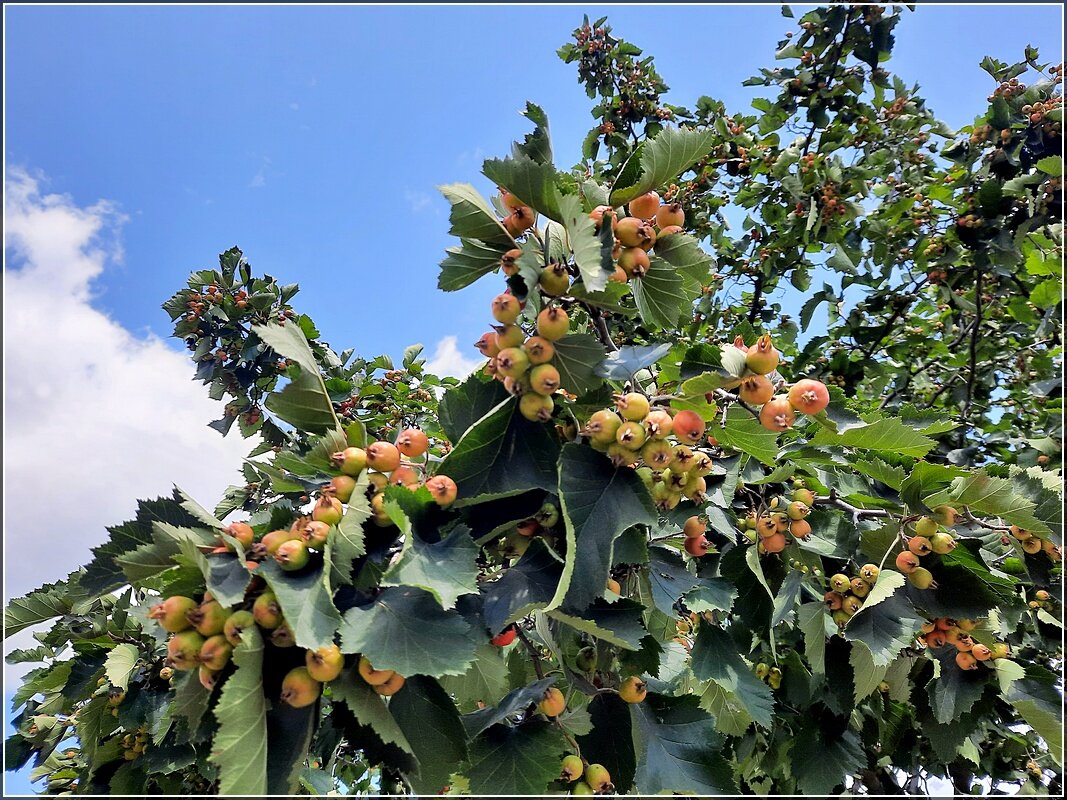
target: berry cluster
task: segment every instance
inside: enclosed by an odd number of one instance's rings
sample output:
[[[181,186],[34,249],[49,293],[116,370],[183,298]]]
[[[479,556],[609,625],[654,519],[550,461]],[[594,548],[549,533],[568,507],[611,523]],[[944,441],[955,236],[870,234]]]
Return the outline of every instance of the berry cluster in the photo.
[[[709,453],[692,449],[705,438],[705,422],[698,414],[688,409],[680,410],[673,415],[666,409],[658,407],[653,409],[647,397],[638,391],[615,395],[617,411],[606,409],[595,412],[582,430],[593,448],[605,453],[616,467],[636,467],[657,506],[664,510],[675,508],[683,497],[698,502],[703,498],[706,488],[705,476],[712,472],[712,461]]]
[[[827,388],[822,382],[812,379],[801,379],[790,387],[787,394],[774,396],[775,387],[768,375],[776,371],[780,357],[769,335],[764,334],[752,346],[746,346],[740,336],[735,339],[734,346],[746,354],[745,364],[749,374],[742,378],[738,387],[738,397],[745,403],[762,406],[759,415],[760,424],[768,430],[779,432],[790,429],[795,423],[795,413],[817,414],[829,405],[829,394]]]
[[[938,506],[932,516],[921,516],[910,526],[914,534],[906,537],[907,549],[898,554],[895,562],[898,569],[907,576],[909,581],[920,589],[938,588],[929,570],[920,565],[920,558],[933,554],[943,555],[952,551],[956,546],[956,540],[949,528],[957,523],[960,517],[956,509],[949,506]]]
[[[862,608],[864,600],[877,581],[880,570],[877,565],[869,563],[861,566],[856,577],[850,577],[843,573],[834,574],[829,580],[830,589],[824,594],[824,602],[834,621],[842,629],[854,615]]]
[[[1043,551],[1054,563],[1060,561],[1062,557],[1060,549],[1053,541],[1021,528],[1013,524],[1010,528],[1011,536],[1018,541],[1021,548],[1026,554],[1035,555]]]
[[[780,688],[783,675],[782,670],[777,667],[772,667],[764,662],[760,662],[755,665],[754,671],[757,676],[768,684],[772,689],[776,689]]]
[[[738,519],[738,526],[749,541],[757,543],[759,555],[782,552],[787,544],[786,533],[798,540],[806,539],[811,533],[811,526],[806,520],[815,501],[815,495],[798,481],[790,502],[779,496],[772,497],[765,508],[760,510],[753,510],[743,517]]]
[[[492,301],[492,314],[501,325],[483,335],[474,346],[489,359],[486,372],[502,382],[509,393],[518,396],[520,413],[530,421],[545,422],[551,419],[555,405],[552,397],[560,388],[560,375],[556,367],[549,363],[555,356],[555,343],[569,331],[569,318],[565,310],[557,306],[544,307],[536,319],[537,335],[527,336],[521,325],[517,324],[523,306],[511,293],[503,293]]]
[[[601,764],[586,764],[581,757],[574,755],[568,755],[562,761],[561,766],[560,781],[573,784],[570,791],[574,795],[603,795],[614,794],[615,788],[611,781],[611,776],[607,769]]]
[[[148,737],[146,725],[142,725],[133,732],[125,734],[121,740],[123,752],[123,758],[128,761],[136,760],[144,751],[146,747]]]
[[[365,656],[361,656],[358,663],[358,673],[368,685],[372,687],[376,693],[382,696],[391,696],[397,693],[405,683],[405,678],[393,670],[380,670],[374,669],[370,662]]]
[[[510,213],[503,218],[502,224],[512,237],[519,237],[526,233],[534,224],[536,217],[536,212],[531,208],[525,205],[514,195],[506,190],[501,189],[501,199],[504,206]]]
[[[936,649],[951,644],[957,651],[955,658],[957,665],[964,670],[978,670],[978,662],[982,662],[1007,657],[1010,653],[1009,645],[1001,641],[989,646],[974,641],[970,634],[978,625],[974,620],[943,618],[936,619],[923,623],[919,640],[920,645]]]
[[[682,232],[685,219],[684,207],[678,202],[662,203],[658,192],[651,191],[631,200],[627,208],[629,216],[619,219],[614,209],[606,205],[597,206],[589,215],[599,231],[606,218],[610,220],[615,237],[615,243],[612,256],[615,263],[615,271],[609,280],[624,283],[633,278],[642,278],[650,267],[649,251],[653,249],[658,237]]]

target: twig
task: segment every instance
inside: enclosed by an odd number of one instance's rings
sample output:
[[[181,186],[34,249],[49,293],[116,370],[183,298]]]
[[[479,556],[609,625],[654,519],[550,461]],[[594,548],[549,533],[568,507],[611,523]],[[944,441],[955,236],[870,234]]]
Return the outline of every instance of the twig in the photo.
[[[517,624],[515,628],[518,638],[522,641],[525,647],[532,657],[533,666],[536,674],[539,680],[544,678],[544,674],[540,656],[536,648]]]
[[[966,398],[961,417],[964,422],[968,420],[972,404],[973,394],[977,373],[977,347],[982,318],[982,264],[977,264],[976,268],[975,297],[975,322],[972,330],[969,351],[969,371],[966,390]]]
[[[889,518],[893,516],[889,511],[882,509],[865,509],[857,507],[839,498],[835,489],[831,488],[829,496],[823,497],[815,497],[812,504],[816,506],[829,506],[838,508],[851,514],[854,525],[864,518]]]
[[[581,307],[585,309],[593,323],[597,336],[600,341],[609,351],[614,352],[619,349],[612,338],[611,333],[606,320],[600,310],[584,303],[580,303]]]
[[[963,506],[963,512],[961,516],[967,521],[975,524],[982,528],[995,531],[1010,532],[1011,526],[993,525],[988,523],[974,515],[967,506]]]
[[[722,389],[716,389],[714,392],[715,397],[723,400],[728,403],[733,403],[738,405],[750,413],[756,419],[760,418],[760,413],[750,406],[736,395],[730,393]]]
[[[754,322],[759,312],[760,304],[762,297],[762,293],[764,282],[764,276],[762,270],[756,277],[750,309],[747,319],[750,324]]]

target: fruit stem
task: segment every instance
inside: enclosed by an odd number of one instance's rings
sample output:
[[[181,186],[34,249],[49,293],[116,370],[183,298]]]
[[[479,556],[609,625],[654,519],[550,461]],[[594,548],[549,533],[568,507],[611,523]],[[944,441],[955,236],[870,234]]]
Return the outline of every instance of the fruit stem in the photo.
[[[996,525],[992,525],[973,515],[969,508],[965,504],[962,508],[962,515],[963,519],[985,529],[1006,532],[1011,532],[1011,526]]]
[[[836,489],[831,488],[829,496],[821,497],[817,496],[813,499],[812,506],[832,506],[848,512],[852,517],[853,524],[857,523],[863,518],[888,518],[893,516],[889,511],[882,509],[866,509],[857,507],[839,498]]]
[[[729,403],[735,403],[750,413],[754,418],[759,419],[759,412],[750,406],[736,395],[730,393],[722,389],[716,389],[714,393],[715,396]]]

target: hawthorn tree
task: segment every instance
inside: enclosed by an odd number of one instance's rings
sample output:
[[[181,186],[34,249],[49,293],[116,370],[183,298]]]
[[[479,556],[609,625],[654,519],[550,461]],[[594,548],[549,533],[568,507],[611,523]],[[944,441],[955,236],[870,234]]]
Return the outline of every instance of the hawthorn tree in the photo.
[[[500,284],[479,343],[486,366],[462,382],[427,375],[417,346],[399,364],[334,350],[290,304],[298,288],[255,273],[238,249],[229,250],[164,305],[224,416],[212,427],[256,439],[242,478],[210,512],[183,493],[144,502],[78,572],[9,603],[4,635],[52,622],[8,662],[43,662],[18,688],[6,767],[33,766],[50,793],[608,793],[923,793],[934,775],[964,793],[1006,789],[1055,794],[1062,788],[1061,400],[1061,73],[1029,49],[1017,65],[985,59],[993,90],[974,124],[955,133],[932,115],[916,90],[886,72],[898,10],[840,5],[807,12],[775,53],[777,64],[746,83],[768,89],[746,115],[704,96],[690,109],[663,102],[667,87],[639,48],[588,19],[560,51],[596,102],[580,165],[555,167],[545,112],[528,103],[532,132],[482,171],[502,191],[487,201],[468,183],[443,186],[457,243],[442,261],[438,287],[450,293],[485,278]]]

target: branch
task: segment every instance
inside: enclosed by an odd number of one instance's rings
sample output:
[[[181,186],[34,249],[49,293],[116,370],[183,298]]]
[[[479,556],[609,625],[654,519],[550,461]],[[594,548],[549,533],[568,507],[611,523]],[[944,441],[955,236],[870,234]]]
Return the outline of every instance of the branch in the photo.
[[[544,674],[540,656],[536,648],[524,633],[519,625],[515,625],[515,629],[518,637],[522,642],[532,658],[533,666],[536,674],[539,680],[544,678]]]
[[[581,307],[585,309],[593,323],[594,329],[600,342],[610,352],[614,352],[619,349],[612,338],[606,319],[601,311],[584,303],[580,303]]]
[[[965,520],[978,526],[985,529],[1004,532],[1011,532],[1011,526],[996,525],[992,525],[977,517],[976,518],[967,506],[963,506],[963,511],[961,515]]]
[[[714,392],[715,397],[723,400],[728,403],[736,404],[743,408],[751,414],[758,420],[760,416],[759,412],[740,399],[737,395],[732,394],[722,389],[716,389]]]
[[[749,313],[747,319],[750,324],[754,322],[759,312],[760,304],[762,297],[762,293],[764,282],[764,276],[762,270],[756,277],[752,300]]]
[[[817,506],[828,506],[838,508],[851,514],[854,525],[864,518],[889,518],[893,516],[889,511],[882,509],[864,509],[853,505],[839,498],[835,489],[831,489],[828,497],[814,497],[812,505]]]
[[[977,347],[982,318],[982,267],[979,263],[976,267],[975,298],[975,321],[972,329],[969,350],[969,371],[966,389],[966,398],[962,414],[963,422],[967,421],[972,406],[973,394],[977,373]]]

